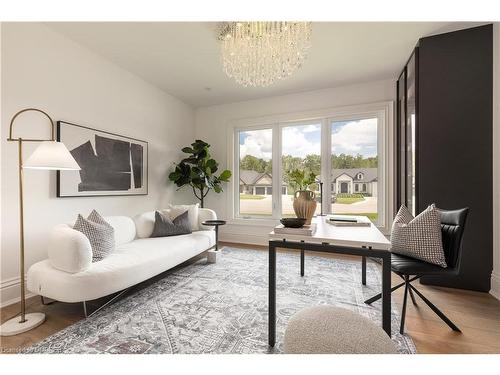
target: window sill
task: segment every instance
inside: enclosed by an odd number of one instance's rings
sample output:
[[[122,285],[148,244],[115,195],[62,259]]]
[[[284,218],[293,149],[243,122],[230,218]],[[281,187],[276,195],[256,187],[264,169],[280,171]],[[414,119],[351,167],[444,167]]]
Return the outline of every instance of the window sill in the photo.
[[[254,226],[269,227],[273,227],[279,224],[279,220],[270,218],[235,218],[227,220],[227,224],[231,225]]]

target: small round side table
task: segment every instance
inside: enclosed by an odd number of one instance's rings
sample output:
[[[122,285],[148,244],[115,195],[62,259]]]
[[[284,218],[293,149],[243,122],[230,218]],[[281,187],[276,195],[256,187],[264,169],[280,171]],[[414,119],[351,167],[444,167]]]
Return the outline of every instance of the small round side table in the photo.
[[[226,224],[226,221],[222,220],[207,220],[203,222],[202,221],[202,225],[209,226],[214,226],[215,228],[215,248],[214,246],[215,251],[218,251],[218,227]]]

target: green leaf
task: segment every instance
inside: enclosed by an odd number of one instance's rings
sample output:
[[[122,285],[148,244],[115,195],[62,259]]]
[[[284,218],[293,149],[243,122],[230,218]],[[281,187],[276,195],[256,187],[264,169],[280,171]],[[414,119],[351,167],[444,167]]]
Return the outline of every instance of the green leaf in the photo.
[[[206,167],[210,168],[213,171],[211,172],[215,172],[217,170],[218,164],[214,159],[208,159],[206,162]]]
[[[171,172],[168,177],[169,177],[169,180],[174,181],[175,181],[181,177],[182,176],[179,172],[173,171],[175,172]]]
[[[202,149],[202,151],[201,149],[197,155],[197,158],[200,159],[204,159],[208,157],[208,151],[206,149]]]
[[[184,147],[183,149],[182,147],[182,152],[190,154],[196,153],[195,152],[192,148],[188,147]]]
[[[186,158],[181,161],[182,163],[197,164],[198,161],[196,157],[188,157],[190,158]]]
[[[232,174],[231,171],[227,170],[225,170],[220,174],[219,178],[221,181],[228,182]]]

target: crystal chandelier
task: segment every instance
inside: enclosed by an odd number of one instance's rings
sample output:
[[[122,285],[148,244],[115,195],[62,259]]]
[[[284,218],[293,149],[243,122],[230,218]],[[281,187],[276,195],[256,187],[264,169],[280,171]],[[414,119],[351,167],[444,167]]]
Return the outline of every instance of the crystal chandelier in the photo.
[[[222,25],[219,37],[221,48],[224,71],[229,77],[233,78],[240,84],[244,86],[269,86],[278,80],[286,78],[299,68],[306,57],[310,44],[310,40],[312,31],[311,22],[230,22]]]

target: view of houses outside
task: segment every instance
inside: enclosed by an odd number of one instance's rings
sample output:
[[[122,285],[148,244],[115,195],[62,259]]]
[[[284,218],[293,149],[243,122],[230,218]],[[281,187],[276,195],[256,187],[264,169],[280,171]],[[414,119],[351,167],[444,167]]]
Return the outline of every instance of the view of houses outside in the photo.
[[[240,215],[257,216],[272,216],[272,129],[263,129],[261,130],[256,130],[240,132],[239,137],[240,169],[239,173],[240,177],[240,192],[239,209]]]
[[[377,188],[378,178],[377,147],[377,118],[352,121],[331,122],[332,135],[331,172],[331,212],[341,214],[365,215],[374,221],[377,219]],[[272,129],[240,132],[240,214],[244,216],[272,216]],[[282,209],[282,216],[295,216],[293,209],[293,196],[295,192],[288,182],[288,172],[293,169],[300,169],[314,172],[320,180],[324,180],[321,176],[321,124],[303,125],[282,127],[282,155],[283,183],[281,187]],[[316,192],[318,203],[316,214],[321,212],[319,185],[314,183],[310,188]]]
[[[331,123],[331,138],[332,150],[331,154],[332,170],[332,185],[331,189],[332,199],[332,212],[342,214],[365,215],[375,222],[378,217],[378,208],[377,204],[378,188],[377,120],[377,118],[370,118],[350,121],[337,121]]]

